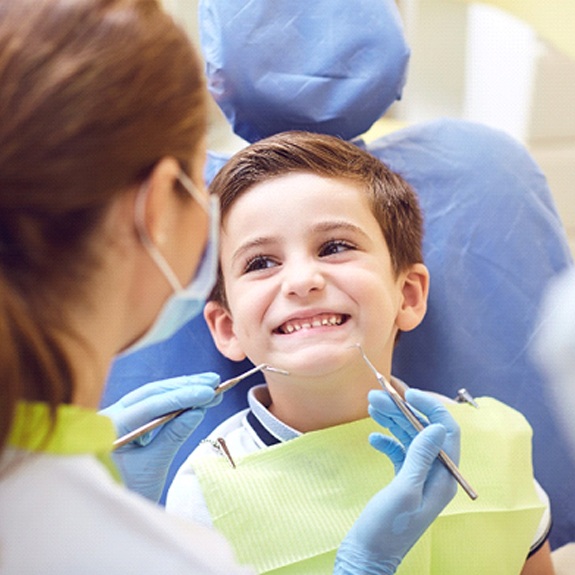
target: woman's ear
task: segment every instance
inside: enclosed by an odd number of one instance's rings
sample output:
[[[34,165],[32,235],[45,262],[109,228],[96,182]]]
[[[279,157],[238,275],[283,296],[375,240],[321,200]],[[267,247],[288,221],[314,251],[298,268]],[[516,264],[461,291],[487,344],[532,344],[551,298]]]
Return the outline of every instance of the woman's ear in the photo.
[[[204,310],[204,317],[209,328],[210,332],[218,350],[227,358],[234,361],[242,361],[246,356],[241,347],[233,329],[233,320],[229,311],[220,304],[214,301],[210,301],[206,303]]]
[[[147,233],[154,244],[160,246],[164,243],[167,235],[173,223],[173,212],[179,208],[178,204],[174,202],[174,189],[180,169],[178,162],[174,158],[166,156],[155,165],[148,179],[144,220]]]
[[[417,263],[412,265],[407,271],[402,273],[400,277],[401,296],[401,305],[396,320],[397,327],[401,331],[410,331],[419,325],[423,319],[427,310],[427,301],[429,290],[429,273],[425,265],[421,263]]]

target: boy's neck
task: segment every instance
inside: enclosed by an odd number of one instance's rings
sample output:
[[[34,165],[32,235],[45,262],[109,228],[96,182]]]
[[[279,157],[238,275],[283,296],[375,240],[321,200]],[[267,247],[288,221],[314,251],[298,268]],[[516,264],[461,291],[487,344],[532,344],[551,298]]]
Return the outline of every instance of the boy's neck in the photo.
[[[316,430],[323,429],[358,420],[368,417],[368,405],[367,394],[370,389],[381,389],[376,381],[369,378],[363,383],[356,381],[336,382],[332,380],[328,382],[323,382],[287,384],[285,382],[267,383],[271,399],[271,403],[268,408],[273,415],[287,425],[303,433]]]

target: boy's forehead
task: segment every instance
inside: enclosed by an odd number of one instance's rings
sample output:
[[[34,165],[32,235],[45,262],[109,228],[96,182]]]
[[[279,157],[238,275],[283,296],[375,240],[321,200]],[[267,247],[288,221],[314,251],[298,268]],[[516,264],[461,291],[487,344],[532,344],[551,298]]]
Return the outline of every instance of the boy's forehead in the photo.
[[[278,198],[289,203],[291,198],[298,202],[307,199],[296,192],[304,191],[311,196],[314,192],[323,193],[336,192],[344,189],[349,192],[356,193],[369,203],[369,195],[363,184],[351,178],[328,176],[306,171],[297,171],[271,176],[266,179],[246,187],[229,202],[223,215],[222,224],[225,221],[236,205],[248,196],[252,196],[257,193],[259,202],[263,204],[272,204],[278,201]]]
[[[306,173],[297,173],[271,179],[252,186],[236,197],[222,219],[222,238],[229,248],[231,243],[269,244],[297,233],[309,233],[326,234],[346,231],[361,234],[364,228],[378,234],[379,224],[372,208],[369,196],[358,182]]]

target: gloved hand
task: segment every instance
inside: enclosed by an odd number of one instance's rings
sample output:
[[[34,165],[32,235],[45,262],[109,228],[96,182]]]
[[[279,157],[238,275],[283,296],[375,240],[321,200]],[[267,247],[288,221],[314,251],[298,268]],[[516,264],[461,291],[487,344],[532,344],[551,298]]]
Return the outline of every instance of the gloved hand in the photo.
[[[223,396],[215,396],[214,389],[220,382],[220,376],[214,373],[204,373],[199,375],[182,376],[149,383],[138,388],[127,394],[117,402],[99,412],[103,415],[110,417],[114,423],[119,437],[162,415],[180,409],[192,407],[197,408],[181,414],[157,429],[114,451],[112,456],[127,487],[157,503],[161,495],[169,467],[178,450],[203,419],[205,409],[219,404]]]
[[[396,476],[391,483],[372,498],[341,544],[337,554],[334,571],[338,575],[365,574],[390,575],[394,573],[405,555],[456,493],[458,483],[436,457],[442,448],[457,464],[459,460],[460,438],[459,427],[438,398],[419,390],[411,389],[405,394],[409,403],[428,418],[431,424],[418,435],[385,391],[374,390],[369,393],[370,415],[381,425],[390,429],[397,439],[376,433],[369,436],[370,444],[390,458],[394,465]]]

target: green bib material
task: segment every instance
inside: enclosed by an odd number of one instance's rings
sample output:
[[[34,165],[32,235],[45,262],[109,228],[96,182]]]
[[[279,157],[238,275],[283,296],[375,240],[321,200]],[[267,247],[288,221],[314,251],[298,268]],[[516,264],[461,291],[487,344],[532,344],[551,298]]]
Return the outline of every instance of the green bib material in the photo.
[[[194,465],[214,524],[232,544],[239,562],[254,566],[259,573],[310,575],[332,573],[336,550],[369,499],[395,477],[392,464],[367,443],[369,433],[383,429],[368,418],[356,422],[310,433],[239,459],[234,470],[224,458],[207,456]],[[416,575],[516,575],[521,571],[544,508],[535,491],[531,458],[531,428],[521,414],[491,398],[480,398],[478,410],[467,404],[455,404],[447,406],[462,428],[461,471],[480,495],[472,502],[460,488],[454,499],[404,559],[397,573]]]
[[[48,405],[40,402],[20,402],[17,407],[14,423],[7,443],[12,447],[27,451],[46,453],[57,455],[73,455],[92,454],[98,457],[115,479],[120,480],[119,474],[111,459],[111,454],[116,436],[116,432],[112,421],[107,417],[100,415],[96,411],[72,405],[62,404],[57,409],[56,420],[53,427]]]

